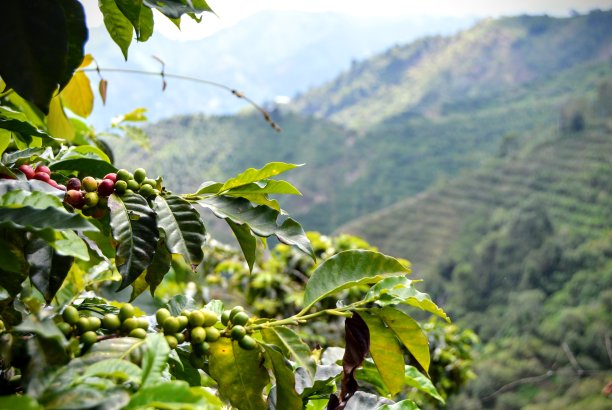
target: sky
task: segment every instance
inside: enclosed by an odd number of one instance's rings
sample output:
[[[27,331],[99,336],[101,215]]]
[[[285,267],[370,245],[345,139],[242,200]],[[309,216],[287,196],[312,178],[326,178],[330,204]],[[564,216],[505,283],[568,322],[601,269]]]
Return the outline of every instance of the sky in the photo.
[[[204,38],[224,28],[231,27],[250,15],[267,10],[286,10],[310,12],[337,12],[363,16],[451,16],[496,17],[504,15],[531,14],[547,14],[557,16],[569,15],[571,11],[584,12],[597,8],[604,9],[612,9],[612,0],[437,0],[365,0],[209,0],[208,4],[217,14],[205,13],[203,23],[197,24],[187,17],[183,18],[180,31],[168,20],[156,15],[155,28],[158,33],[174,40],[190,40]],[[89,27],[95,27],[102,24],[102,17],[97,6],[98,0],[81,0],[85,6]]]

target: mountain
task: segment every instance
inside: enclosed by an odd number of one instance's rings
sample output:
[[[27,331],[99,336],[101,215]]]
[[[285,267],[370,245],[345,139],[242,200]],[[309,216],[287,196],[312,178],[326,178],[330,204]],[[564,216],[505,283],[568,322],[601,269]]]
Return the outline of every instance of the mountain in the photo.
[[[610,55],[612,12],[594,12],[588,15],[564,19],[525,16],[486,21],[469,30],[452,37],[421,40],[395,48],[366,60],[330,84],[339,84],[340,79],[350,77],[364,84],[369,77],[374,91],[377,82],[396,78],[394,90],[414,88],[406,74],[432,77],[425,94],[439,97],[419,100],[419,105],[362,128],[333,116],[312,118],[298,110],[306,99],[306,95],[297,100],[296,105],[275,110],[272,115],[286,131],[278,135],[266,126],[258,114],[248,113],[232,117],[184,116],[162,121],[149,128],[154,148],[146,157],[144,165],[161,174],[174,163],[201,163],[202,173],[189,170],[188,176],[167,181],[176,190],[191,190],[197,187],[203,175],[218,179],[227,178],[244,167],[257,166],[275,160],[308,164],[294,173],[294,182],[305,190],[304,200],[290,202],[286,208],[302,221],[307,229],[331,232],[339,226],[424,191],[432,184],[453,177],[463,170],[476,169],[497,151],[501,140],[509,134],[547,128],[558,121],[560,108],[573,96],[593,92],[602,81],[612,75]],[[549,43],[558,44],[558,37],[569,38],[583,48],[568,47],[571,52],[558,50],[563,56],[550,60],[550,53],[543,53]],[[355,99],[349,110],[363,109],[356,118],[365,118],[377,105],[366,93],[362,100]],[[422,61],[445,61],[454,55],[460,62],[446,64],[448,74],[433,76],[440,70],[424,65]],[[390,110],[396,110],[404,101],[395,90],[385,101]],[[464,76],[452,74],[454,67],[460,72],[487,73],[486,81],[475,74],[471,84]],[[421,48],[420,57],[413,67],[401,55],[408,55]],[[130,158],[118,154],[119,163],[144,154],[133,149]],[[531,59],[530,64],[516,62],[504,68],[511,58]],[[465,58],[456,50],[469,50],[469,58]],[[495,79],[495,71],[488,66],[503,68]],[[457,89],[470,90],[464,94],[452,91]],[[329,83],[319,90],[329,90]],[[201,145],[204,138],[211,143]],[[435,46],[423,48],[429,42]]]
[[[278,96],[290,96],[331,79],[339,72],[349,66],[351,60],[366,58],[398,42],[406,42],[425,35],[453,33],[473,23],[472,18],[430,17],[405,19],[376,17],[367,18],[335,13],[302,13],[286,11],[266,11],[248,17],[235,26],[200,40],[176,42],[159,35],[154,36],[147,42],[133,45],[130,50],[129,62],[124,63],[119,49],[110,39],[104,28],[92,29],[85,51],[93,54],[100,66],[136,69],[160,72],[161,64],[150,56],[156,55],[164,61],[166,72],[210,80],[240,90],[257,102],[271,101]],[[246,107],[245,103],[224,90],[168,78],[166,92],[161,92],[161,78],[121,73],[102,73],[109,81],[107,106],[96,108],[92,120],[97,127],[109,126],[111,117],[128,112],[139,106],[147,106],[151,120],[179,114],[197,113],[220,114],[235,112]]]

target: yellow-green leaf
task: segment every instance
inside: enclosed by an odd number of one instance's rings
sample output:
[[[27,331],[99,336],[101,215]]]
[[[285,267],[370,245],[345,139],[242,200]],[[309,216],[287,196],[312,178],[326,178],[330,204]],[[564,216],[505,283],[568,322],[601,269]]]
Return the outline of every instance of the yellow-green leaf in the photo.
[[[78,71],[77,70],[68,84],[61,93],[60,96],[64,105],[74,113],[82,117],[87,117],[92,113],[94,98],[93,93],[89,79],[85,73]]]
[[[417,322],[409,316],[398,310],[388,307],[384,307],[377,313],[385,323],[395,334],[426,372],[428,372],[430,361],[429,345],[427,336]]]
[[[75,134],[74,128],[64,112],[62,104],[59,96],[55,96],[50,102],[49,113],[47,117],[47,124],[49,133],[54,137],[68,140],[72,140],[74,138]]]

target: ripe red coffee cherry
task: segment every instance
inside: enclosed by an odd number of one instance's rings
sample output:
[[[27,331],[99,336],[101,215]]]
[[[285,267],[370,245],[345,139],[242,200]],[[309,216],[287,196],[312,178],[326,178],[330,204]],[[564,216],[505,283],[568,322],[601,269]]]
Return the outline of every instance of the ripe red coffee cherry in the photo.
[[[106,174],[103,179],[107,179],[112,181],[115,182],[117,181],[117,174],[115,173],[108,173],[110,174]]]
[[[37,166],[35,170],[36,173],[41,172],[48,174],[49,176],[51,175],[51,171],[50,170],[47,166],[41,164]]]
[[[18,169],[25,175],[28,180],[34,178],[35,173],[34,168],[33,170],[31,166],[24,164],[20,166],[19,167]]]
[[[36,179],[48,183],[50,179],[50,175],[46,173],[42,172],[38,172],[34,175],[33,179]]]
[[[97,190],[97,188],[98,184],[94,177],[89,176],[82,179],[82,187],[85,191],[89,192],[93,192]]]
[[[99,195],[105,197],[109,196],[113,193],[115,188],[115,184],[112,180],[108,179],[103,179],[98,186],[97,190]]]
[[[80,190],[81,188],[81,182],[79,178],[73,177],[74,178],[70,178],[67,183],[66,186],[68,190]]]
[[[77,209],[82,209],[85,204],[85,202],[84,195],[82,191],[74,190],[68,190],[65,196],[65,202]]]

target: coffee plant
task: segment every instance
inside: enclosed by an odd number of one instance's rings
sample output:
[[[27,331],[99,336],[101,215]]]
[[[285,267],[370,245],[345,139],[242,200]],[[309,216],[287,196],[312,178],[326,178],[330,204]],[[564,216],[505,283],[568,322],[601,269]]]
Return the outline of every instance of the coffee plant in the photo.
[[[275,196],[300,194],[293,185],[276,177],[299,166],[277,162],[249,169],[223,182],[206,181],[193,193],[175,194],[168,190],[161,177],[150,178],[144,169],[116,169],[107,143],[82,120],[92,112],[93,100],[89,78],[80,69],[93,61],[82,53],[87,36],[83,7],[75,0],[6,0],[0,7],[4,16],[0,50],[0,220],[0,409],[221,409],[229,406],[241,409],[342,409],[348,406],[387,409],[416,409],[416,404],[406,396],[404,386],[412,386],[443,402],[428,376],[431,360],[428,337],[410,311],[416,309],[449,319],[427,294],[415,290],[408,263],[372,250],[348,249],[319,259],[301,225],[284,212]],[[153,296],[179,262],[196,272],[205,261],[208,237],[200,212],[209,212],[226,222],[235,236],[250,272],[255,268],[258,250],[271,236],[311,258],[314,268],[305,282],[298,306],[282,315],[269,315],[215,298],[196,300],[180,293],[164,299],[155,311],[126,302],[121,291],[131,286],[131,301],[148,289]],[[100,6],[108,32],[126,56],[133,35],[144,42],[153,32],[152,7],[178,24],[183,13],[197,20],[199,13],[210,10],[205,1],[166,0],[148,1],[100,0]],[[330,317],[343,319],[344,349],[309,346],[300,335],[299,329]],[[359,383],[375,383],[377,395],[362,392]],[[343,304],[329,299],[358,288]],[[104,99],[107,83],[102,80],[98,86]],[[139,116],[137,111],[122,118],[127,122]],[[405,363],[406,354],[415,360],[411,366]]]

